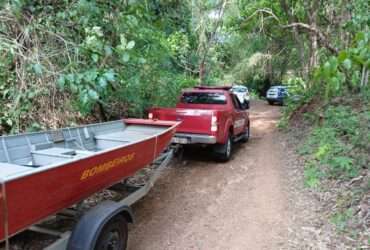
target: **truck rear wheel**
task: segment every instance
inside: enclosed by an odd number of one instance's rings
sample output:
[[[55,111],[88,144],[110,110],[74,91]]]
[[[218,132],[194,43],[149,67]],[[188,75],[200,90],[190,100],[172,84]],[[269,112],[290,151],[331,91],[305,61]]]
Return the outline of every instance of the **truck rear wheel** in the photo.
[[[230,136],[228,136],[227,140],[224,144],[220,144],[215,146],[215,153],[217,160],[224,162],[228,161],[231,157],[232,149],[232,140]]]
[[[94,248],[96,250],[125,250],[127,246],[128,230],[127,222],[123,216],[117,215],[107,222],[104,226],[99,235]]]
[[[249,142],[248,141],[250,137],[250,125],[249,122],[245,132],[244,133],[243,137],[242,138],[240,141],[243,143]]]

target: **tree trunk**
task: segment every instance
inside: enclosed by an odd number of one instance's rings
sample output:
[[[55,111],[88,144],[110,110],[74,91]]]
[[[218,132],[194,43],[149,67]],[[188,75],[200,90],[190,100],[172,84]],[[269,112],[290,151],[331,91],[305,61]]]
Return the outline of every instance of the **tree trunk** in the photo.
[[[99,112],[100,121],[104,121],[104,122],[108,120],[107,116],[102,103],[100,102],[98,102],[98,106]]]
[[[199,66],[199,83],[201,86],[204,85],[205,71],[205,62],[202,60]]]
[[[310,52],[309,69],[311,70],[315,67],[317,66],[318,62],[318,50],[317,35],[313,33],[311,33],[310,36],[310,41],[311,45],[310,48]]]
[[[269,82],[269,83],[271,86],[274,80],[274,74],[272,62],[272,55],[270,50],[267,51],[270,56],[271,54],[270,58],[267,61],[267,75]]]
[[[305,60],[305,53],[304,48],[303,39],[300,38],[300,33],[299,35],[298,27],[294,26],[296,27],[293,27],[293,37],[296,43],[301,63],[302,71],[302,76],[305,77],[307,76],[307,64]],[[288,18],[289,23],[291,23],[298,22],[298,21],[297,17],[293,14],[288,5],[286,1],[287,0],[280,0],[280,3]]]
[[[311,31],[309,35],[310,41],[310,54],[309,67],[310,71],[318,65],[318,33],[313,31]],[[313,0],[309,9],[308,17],[309,23],[313,30],[318,30],[317,25],[317,18],[319,6],[319,0]]]
[[[206,71],[205,66],[206,59],[208,55],[209,50],[213,43],[218,29],[223,22],[223,17],[225,10],[226,6],[228,2],[227,0],[223,0],[223,1],[219,10],[218,11],[218,19],[215,25],[214,29],[211,33],[209,39],[207,39],[199,44],[200,47],[197,49],[203,53],[199,65],[199,80],[200,86],[204,84],[205,75]]]

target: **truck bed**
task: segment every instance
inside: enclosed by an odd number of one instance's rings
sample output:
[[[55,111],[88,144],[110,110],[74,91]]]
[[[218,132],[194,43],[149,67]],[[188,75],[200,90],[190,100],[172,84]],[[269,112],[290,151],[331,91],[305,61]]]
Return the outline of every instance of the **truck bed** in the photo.
[[[179,126],[176,131],[177,134],[182,133],[201,134],[212,135],[211,127],[212,117],[216,115],[216,112],[212,110],[197,109],[175,108],[153,108],[151,111],[154,119],[173,121],[183,121]]]

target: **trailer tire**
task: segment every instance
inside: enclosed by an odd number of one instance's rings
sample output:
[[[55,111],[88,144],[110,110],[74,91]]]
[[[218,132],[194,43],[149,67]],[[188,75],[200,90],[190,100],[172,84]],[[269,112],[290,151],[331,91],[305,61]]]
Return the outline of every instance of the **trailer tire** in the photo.
[[[125,250],[127,246],[128,232],[128,227],[126,219],[122,215],[117,215],[109,220],[104,226],[99,235],[94,248],[96,250],[107,250],[114,249]]]
[[[107,240],[105,235],[115,229],[113,228],[122,227],[116,230],[122,239],[122,245],[126,247],[128,234],[127,227],[127,223],[133,223],[133,216],[130,208],[129,207],[110,200],[106,200],[86,212],[79,220],[75,226],[69,239],[68,242],[67,250],[83,250],[87,249],[91,250],[96,249],[105,249],[98,247],[104,244]],[[121,249],[125,250],[125,248]]]

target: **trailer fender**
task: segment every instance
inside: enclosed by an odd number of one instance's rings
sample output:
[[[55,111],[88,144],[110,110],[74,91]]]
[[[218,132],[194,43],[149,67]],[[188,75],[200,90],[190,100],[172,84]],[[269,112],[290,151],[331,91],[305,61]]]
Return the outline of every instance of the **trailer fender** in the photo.
[[[101,203],[84,214],[73,229],[71,236],[68,242],[67,250],[79,250],[94,249],[97,239],[103,228],[106,223],[116,215],[120,215],[124,216],[127,222],[133,223],[133,214],[131,208],[127,206],[123,206],[118,203],[113,201],[108,200]]]

